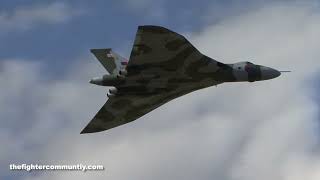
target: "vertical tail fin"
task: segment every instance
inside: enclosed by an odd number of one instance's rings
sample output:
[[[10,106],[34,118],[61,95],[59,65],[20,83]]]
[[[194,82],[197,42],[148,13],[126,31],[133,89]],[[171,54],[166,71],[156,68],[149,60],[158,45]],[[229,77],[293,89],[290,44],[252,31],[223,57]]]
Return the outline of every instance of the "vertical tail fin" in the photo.
[[[116,74],[121,70],[125,68],[128,62],[128,60],[117,54],[118,53],[113,52],[111,48],[107,48],[109,49],[92,49],[90,50],[100,62],[107,71],[111,74]]]

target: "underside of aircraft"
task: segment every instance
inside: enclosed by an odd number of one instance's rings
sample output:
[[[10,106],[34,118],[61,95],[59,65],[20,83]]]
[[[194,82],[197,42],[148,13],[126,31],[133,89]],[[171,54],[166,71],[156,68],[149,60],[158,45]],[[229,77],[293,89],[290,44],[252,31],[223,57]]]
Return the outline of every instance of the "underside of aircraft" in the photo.
[[[90,122],[81,132],[81,134],[98,132],[110,129],[133,121],[171,100],[181,96],[200,89],[227,82],[251,82],[272,79],[278,77],[281,73],[274,69],[264,66],[254,64],[250,62],[241,62],[233,64],[224,64],[204,55],[195,48],[184,36],[163,27],[157,26],[139,26],[137,32],[129,60],[120,56],[111,49],[92,49],[91,51],[109,73],[100,77],[91,79],[90,83],[102,86],[111,86],[108,95],[108,100]]]

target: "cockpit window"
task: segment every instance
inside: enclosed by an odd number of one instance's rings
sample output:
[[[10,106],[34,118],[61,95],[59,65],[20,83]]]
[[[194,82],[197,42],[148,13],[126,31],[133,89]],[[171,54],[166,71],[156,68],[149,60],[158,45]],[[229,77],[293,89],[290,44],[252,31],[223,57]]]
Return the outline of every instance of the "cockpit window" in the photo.
[[[248,74],[248,79],[251,83],[252,82],[258,79],[259,77],[259,67],[256,65],[252,63],[248,62],[245,66],[245,70]]]
[[[253,63],[248,62],[246,66],[245,65],[245,70],[249,73],[255,73],[257,70],[256,64],[255,66]]]

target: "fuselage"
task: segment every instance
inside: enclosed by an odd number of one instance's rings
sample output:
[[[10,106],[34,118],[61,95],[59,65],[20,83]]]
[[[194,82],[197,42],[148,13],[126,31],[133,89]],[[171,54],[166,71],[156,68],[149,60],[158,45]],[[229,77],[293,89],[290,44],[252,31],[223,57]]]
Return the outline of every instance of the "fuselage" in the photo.
[[[250,82],[267,80],[275,78],[281,75],[279,71],[272,68],[260,65],[256,65],[250,62],[239,62],[232,64],[226,64],[220,63],[214,68],[210,68],[208,65],[208,70],[207,75],[211,74],[212,79],[221,83],[226,82]],[[96,77],[90,80],[90,83],[102,86],[121,86],[126,80],[127,71],[123,71],[118,74],[114,74],[112,75],[106,74],[101,77]],[[135,82],[143,84],[149,82],[153,80],[161,80],[158,75],[140,75],[135,78]],[[183,80],[187,81],[187,79],[180,78],[180,82],[177,74],[175,83],[183,82]],[[174,79],[173,76],[169,78]],[[218,69],[216,68],[218,65]],[[189,80],[192,81],[192,79]]]
[[[281,74],[279,71],[272,68],[260,65],[256,65],[250,62],[241,62],[237,63],[228,65],[231,66],[233,70],[233,75],[235,78],[235,80],[231,82],[241,82],[246,81],[250,82],[267,80],[275,78],[281,75]]]
[[[97,77],[90,80],[90,83],[102,86],[114,86],[109,91],[109,95],[121,94],[124,91],[136,94],[154,94],[177,89],[181,86],[187,87],[189,83],[193,87],[193,90],[200,89],[214,85],[229,82],[250,82],[267,80],[275,78],[281,75],[279,71],[272,68],[260,65],[256,65],[250,62],[240,62],[232,64],[225,64],[208,59],[208,61],[205,68],[204,67],[205,72],[196,72],[195,75],[185,76],[179,76],[179,72],[173,72],[165,74],[144,74],[132,75],[129,80],[125,77],[129,74],[125,69],[116,74],[111,74],[113,75],[106,74],[101,77]]]

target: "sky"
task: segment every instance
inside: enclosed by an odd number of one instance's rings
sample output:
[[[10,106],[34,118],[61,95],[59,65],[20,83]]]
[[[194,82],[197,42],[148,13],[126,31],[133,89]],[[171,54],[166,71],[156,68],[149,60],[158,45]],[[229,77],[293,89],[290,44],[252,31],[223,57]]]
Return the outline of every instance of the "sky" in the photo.
[[[255,1],[251,0],[237,1],[175,1],[129,0],[109,1],[95,0],[91,1],[79,0],[60,1],[26,0],[2,0],[0,8],[0,117],[1,121],[0,134],[0,179],[36,180],[89,179],[97,180],[104,179],[132,180],[167,179],[265,180],[320,180],[320,130],[319,117],[320,97],[318,93],[320,89],[320,35],[320,5],[318,1]],[[111,48],[124,56],[129,57],[137,26],[145,24],[160,25],[182,34],[203,53],[221,62],[230,63],[241,61],[249,61],[282,70],[293,71],[274,80],[251,83],[227,83],[197,91],[172,101],[129,124],[99,133],[79,135],[80,132],[107,100],[107,88],[95,86],[88,83],[90,78],[104,74],[105,70],[88,50],[92,48]],[[103,164],[105,171],[80,172],[70,171],[39,171],[29,172],[8,170],[11,163],[68,164]]]

